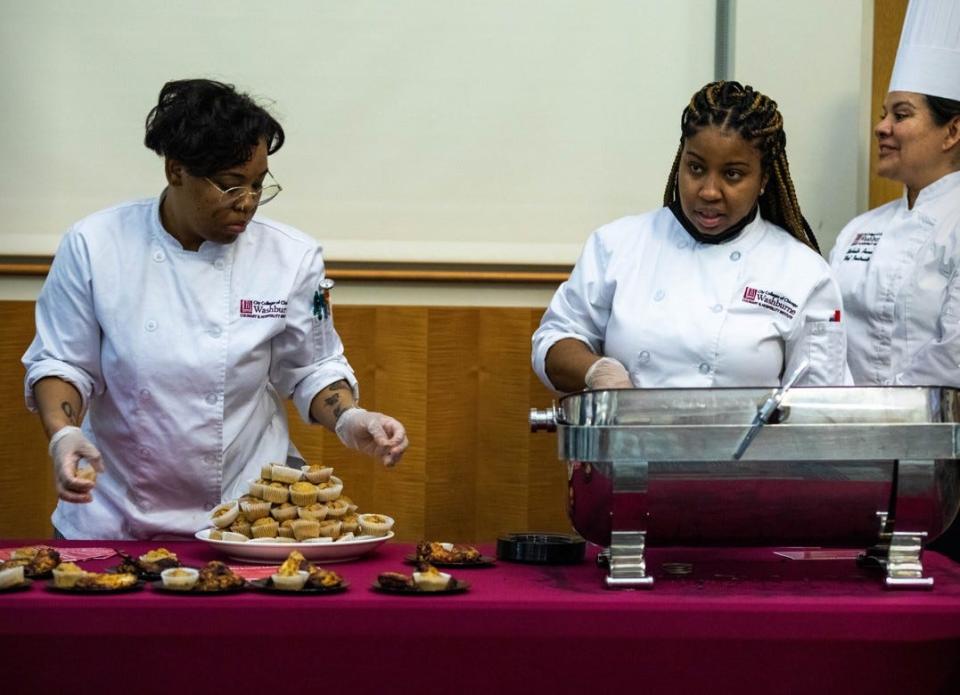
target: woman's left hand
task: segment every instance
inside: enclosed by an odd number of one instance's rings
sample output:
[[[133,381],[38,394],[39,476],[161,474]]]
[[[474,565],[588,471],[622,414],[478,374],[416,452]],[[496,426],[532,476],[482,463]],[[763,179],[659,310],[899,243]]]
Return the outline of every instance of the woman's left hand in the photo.
[[[336,423],[335,432],[340,440],[349,447],[380,459],[384,466],[392,467],[399,461],[409,444],[403,425],[396,419],[378,412],[373,412],[354,406],[342,413]]]

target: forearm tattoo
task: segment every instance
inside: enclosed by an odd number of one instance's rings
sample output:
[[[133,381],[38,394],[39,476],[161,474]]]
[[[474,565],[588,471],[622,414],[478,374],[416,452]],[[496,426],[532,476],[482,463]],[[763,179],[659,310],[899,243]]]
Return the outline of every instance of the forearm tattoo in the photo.
[[[61,404],[61,408],[64,413],[67,417],[70,423],[76,426],[79,424],[78,419],[78,414],[74,410],[71,404],[64,400]]]
[[[343,379],[328,386],[326,390],[334,392],[324,398],[324,403],[332,410],[335,420],[338,420],[344,411],[351,406],[345,406],[341,403],[340,394],[335,392],[344,390],[351,391],[349,384]]]

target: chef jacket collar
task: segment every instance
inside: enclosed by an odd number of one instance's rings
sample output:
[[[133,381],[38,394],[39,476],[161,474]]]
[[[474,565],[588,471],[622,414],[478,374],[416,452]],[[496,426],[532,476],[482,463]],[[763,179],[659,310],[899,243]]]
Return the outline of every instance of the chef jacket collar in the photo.
[[[166,187],[154,201],[151,217],[152,223],[152,235],[155,241],[171,252],[182,254],[188,254],[192,257],[212,260],[225,257],[231,253],[232,247],[239,243],[240,239],[233,244],[222,244],[206,241],[202,242],[197,252],[186,251],[178,240],[163,227],[160,215],[160,208],[167,191]]]
[[[913,208],[907,212],[914,213],[920,208],[932,205],[948,196],[953,200],[955,196],[960,195],[960,191],[956,190],[960,187],[960,171],[956,171],[942,177],[934,182],[922,188],[918,194],[913,207]],[[906,207],[907,190],[905,186],[903,195]]]
[[[669,208],[683,228],[697,241],[701,243],[715,245],[725,242],[738,236],[744,228],[756,218],[759,206],[755,205],[749,213],[736,223],[722,233],[715,235],[705,235],[701,233],[683,211],[679,200],[675,200],[670,203]]]

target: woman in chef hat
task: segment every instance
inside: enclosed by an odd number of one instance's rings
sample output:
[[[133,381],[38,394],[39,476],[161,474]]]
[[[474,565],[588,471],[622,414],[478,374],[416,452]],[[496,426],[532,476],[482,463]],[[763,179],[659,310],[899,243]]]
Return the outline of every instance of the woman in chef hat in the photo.
[[[663,208],[611,222],[591,235],[569,279],[558,288],[533,338],[533,366],[541,381],[555,390],[568,392],[585,388],[758,386],[782,384],[798,373],[802,384],[842,384],[845,372],[845,338],[840,322],[840,293],[797,202],[787,160],[782,117],[774,100],[738,82],[713,82],[695,93],[682,115],[680,145],[668,178]]]
[[[903,197],[853,219],[841,232],[829,257],[842,291],[848,335],[848,360],[855,384],[903,384],[960,386],[960,203],[960,4],[953,0],[912,0],[909,4],[889,90],[875,132],[879,149],[878,174],[905,184]]]
[[[843,229],[830,256],[843,296],[848,334],[848,362],[857,385],[939,385],[960,387],[960,119],[960,4],[954,0],[910,0],[890,85],[876,133],[879,150],[878,174],[905,184],[903,197],[857,217]],[[934,547],[960,560],[960,527],[955,523]]]

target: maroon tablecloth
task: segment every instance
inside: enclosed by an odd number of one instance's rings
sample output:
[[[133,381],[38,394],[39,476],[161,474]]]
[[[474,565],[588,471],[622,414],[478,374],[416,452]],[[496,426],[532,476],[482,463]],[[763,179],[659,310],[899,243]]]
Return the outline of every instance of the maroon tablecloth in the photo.
[[[454,572],[472,586],[465,594],[440,596],[389,596],[369,590],[377,574],[385,570],[412,571],[403,561],[412,546],[390,543],[366,558],[332,566],[352,585],[344,594],[292,598],[251,592],[214,597],[172,596],[147,589],[136,593],[98,596],[54,594],[38,581],[26,592],[0,594],[0,691],[13,693],[55,691],[148,693],[170,691],[222,693],[228,687],[264,686],[271,695],[307,687],[339,693],[599,692],[699,692],[703,691],[804,692],[960,692],[960,566],[933,552],[923,557],[936,586],[932,591],[892,591],[883,589],[879,574],[843,560],[788,560],[767,549],[652,549],[648,555],[656,584],[652,590],[607,590],[602,587],[602,571],[591,562],[565,567],[510,564]],[[166,543],[188,566],[219,558],[216,552],[198,542]],[[108,545],[138,554],[161,543],[55,541],[53,546]],[[693,574],[678,577],[663,573],[662,562],[691,562]],[[88,570],[113,566],[117,558],[83,563]]]

